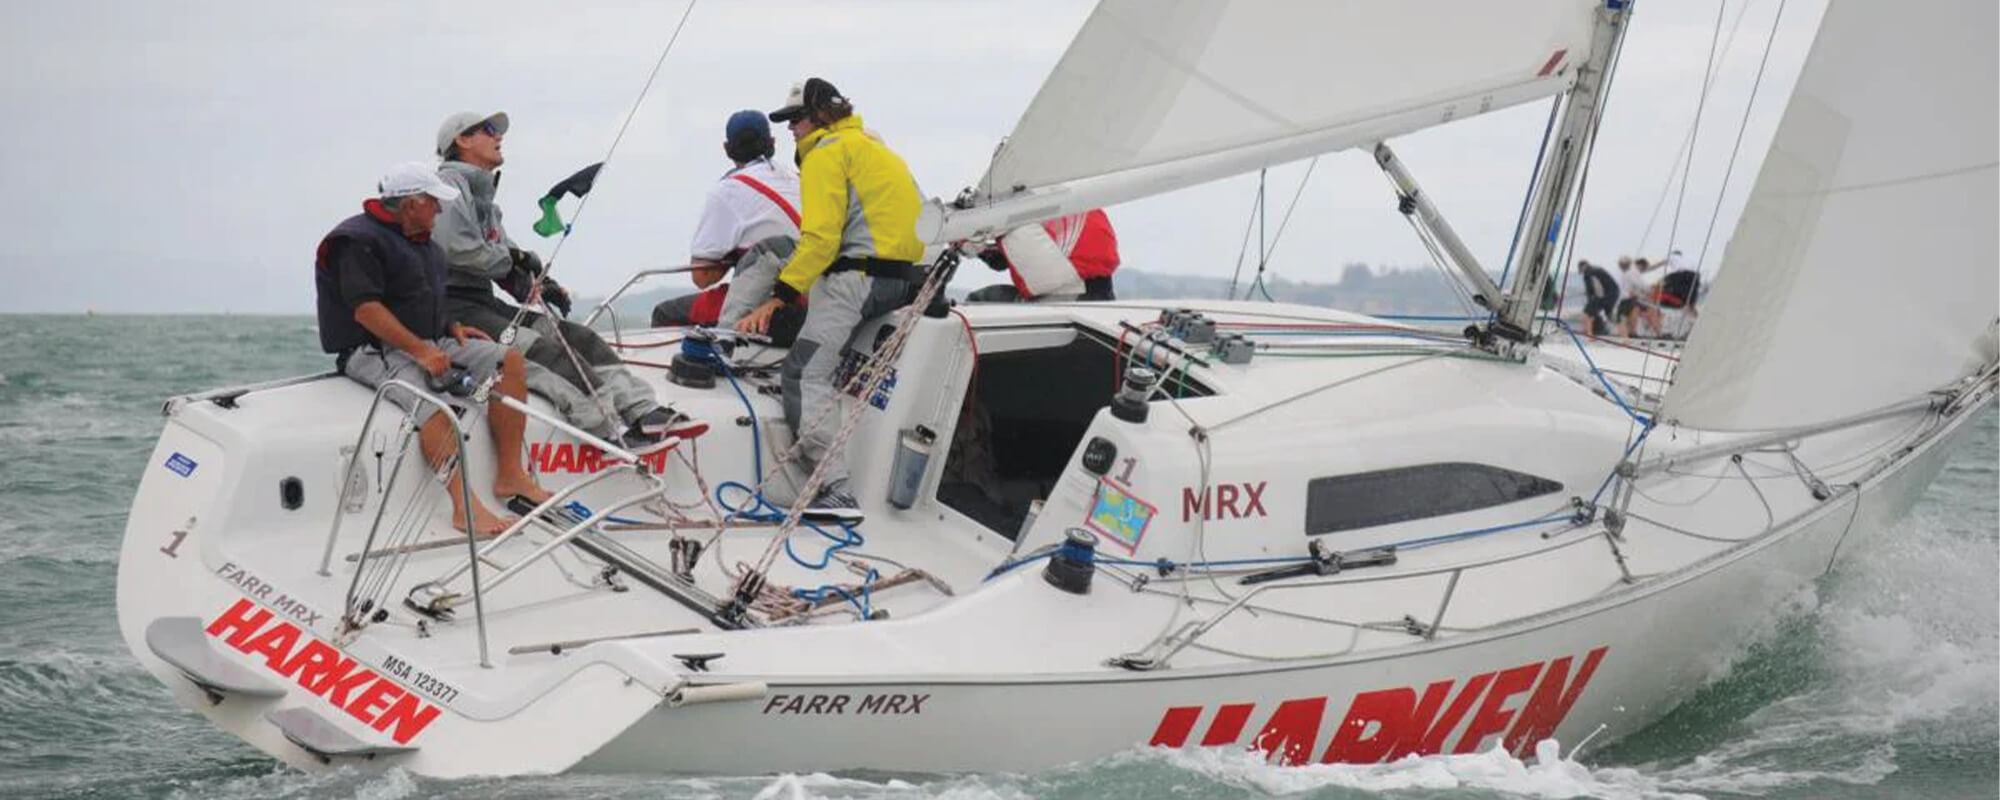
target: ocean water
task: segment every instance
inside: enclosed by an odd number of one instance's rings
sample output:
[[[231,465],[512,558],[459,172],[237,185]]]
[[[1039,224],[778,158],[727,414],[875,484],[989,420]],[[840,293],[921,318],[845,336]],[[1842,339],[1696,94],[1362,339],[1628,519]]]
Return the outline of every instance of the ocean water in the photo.
[[[130,658],[116,629],[113,607],[116,557],[129,501],[162,423],[160,401],[171,394],[327,369],[305,317],[0,317],[0,703],[0,798],[539,798],[543,797],[972,800],[988,798],[1351,798],[1643,797],[1902,798],[1995,797],[2000,789],[2000,416],[1988,412],[1910,517],[1864,548],[1846,551],[1840,569],[1771,613],[1764,634],[1693,700],[1638,736],[1526,763],[1495,753],[1417,758],[1389,765],[1278,767],[1236,751],[1133,751],[1037,773],[935,776],[785,775],[762,777],[587,777],[438,781],[394,771],[308,775],[287,769],[171,703],[166,690]]]

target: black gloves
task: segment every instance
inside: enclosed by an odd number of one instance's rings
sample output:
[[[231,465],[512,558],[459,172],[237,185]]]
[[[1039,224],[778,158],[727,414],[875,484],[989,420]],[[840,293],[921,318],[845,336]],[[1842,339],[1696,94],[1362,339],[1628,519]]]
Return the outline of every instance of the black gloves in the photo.
[[[512,259],[514,270],[526,271],[529,275],[539,277],[545,270],[543,263],[537,254],[532,251],[523,250],[516,248],[510,248],[510,255]]]
[[[566,318],[571,310],[573,301],[567,291],[552,279],[543,278],[546,268],[538,255],[532,251],[510,248],[510,254],[513,263],[509,274],[498,282],[501,288],[520,303],[526,303],[533,293],[533,289],[537,281],[541,282],[543,302]]]
[[[568,318],[572,308],[572,299],[567,291],[550,277],[542,280],[542,299],[545,304],[556,311],[561,317]]]

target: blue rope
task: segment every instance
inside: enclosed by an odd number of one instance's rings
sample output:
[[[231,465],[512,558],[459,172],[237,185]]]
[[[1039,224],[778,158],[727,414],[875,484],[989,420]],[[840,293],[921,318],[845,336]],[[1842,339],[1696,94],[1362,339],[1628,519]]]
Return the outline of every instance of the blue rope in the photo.
[[[750,419],[753,438],[753,461],[755,477],[760,485],[764,479],[761,458],[762,449],[761,442],[761,426],[753,405],[732,372],[725,363],[720,365],[721,371],[742,402]]]
[[[587,506],[579,501],[572,500],[560,508],[574,515],[580,520],[589,518],[594,512]],[[618,524],[624,524],[631,525],[642,524],[641,520],[632,519],[615,516],[606,516],[603,521]]]
[[[1019,567],[1038,561],[1049,558],[1055,554],[1055,549],[1050,551],[1031,556],[1011,562],[1004,563],[990,572],[985,580],[989,581]]]
[[[1377,315],[1378,319],[1401,321],[1435,321],[1468,322],[1484,321],[1490,318],[1486,316],[1438,315]]]
[[[1275,337],[1288,336],[1334,338],[1391,338],[1410,339],[1427,342],[1462,343],[1463,339],[1453,335],[1433,332],[1381,330],[1359,331],[1307,331],[1285,330],[1260,331],[1252,329],[1241,333],[1263,337]]]
[[[1311,556],[1291,556],[1220,560],[1180,563],[1164,559],[1152,561],[1097,557],[1095,563],[1173,570],[1192,570],[1260,564],[1283,564],[1309,562],[1313,560]],[[1570,520],[1571,516],[1565,513],[1549,515],[1521,522],[1462,531],[1448,534],[1404,540],[1374,547],[1408,550],[1529,527]],[[999,565],[986,577],[987,582],[1020,567],[1054,556],[1058,551],[1052,550]]]
[[[864,579],[858,596],[841,586],[829,584],[813,589],[798,588],[793,590],[793,596],[810,602],[816,605],[820,604],[827,593],[832,592],[855,606],[861,617],[865,620],[872,616],[872,586],[879,576],[879,572],[871,567]]]
[[[1581,338],[1569,324],[1557,318],[1548,318],[1568,334],[1579,350],[1591,372],[1599,381],[1617,405],[1633,420],[1645,428],[1650,429],[1654,424],[1653,420],[1637,413],[1626,403],[1622,396],[1603,374],[1599,367],[1595,364]]]
[[[1399,549],[1415,549],[1448,542],[1466,539],[1553,522],[1571,519],[1568,514],[1555,514],[1521,522],[1442,535],[1408,540],[1387,545]]]

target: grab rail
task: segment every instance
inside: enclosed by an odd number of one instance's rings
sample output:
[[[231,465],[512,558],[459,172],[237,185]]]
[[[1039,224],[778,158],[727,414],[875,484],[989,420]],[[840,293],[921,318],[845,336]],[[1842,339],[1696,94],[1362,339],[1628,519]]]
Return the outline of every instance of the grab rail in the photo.
[[[616,290],[597,305],[581,324],[585,327],[591,327],[602,314],[611,313],[615,331],[616,321],[616,312],[612,308],[612,304],[634,285],[645,278],[660,275],[689,273],[702,268],[691,264],[671,267],[642,269],[632,275]]]
[[[519,519],[482,548],[470,525],[465,530],[468,561],[450,569],[444,577],[418,585],[440,586],[469,573],[480,666],[491,667],[489,638],[484,612],[484,593],[581,532],[597,525],[613,513],[662,494],[666,488],[658,475],[637,455],[509,395],[490,396],[491,382],[477,389],[471,401],[483,406],[491,399],[598,449],[617,464],[558,492]],[[572,531],[501,571],[489,587],[481,576],[480,563],[496,548],[542,515],[585,488],[616,474],[634,474],[649,484],[647,489],[591,516]],[[459,465],[457,486],[464,508],[471,509],[473,501],[465,459],[466,426],[447,401],[406,381],[391,378],[379,385],[348,456],[344,461],[340,479],[343,497],[362,453],[362,447],[375,423],[385,395],[392,388],[410,392],[420,403],[442,410],[454,433],[450,458]],[[408,552],[376,552],[374,545],[409,450],[404,441],[387,482],[378,491],[382,494],[355,566],[345,603],[351,616],[362,576],[373,556],[407,557]],[[345,514],[336,508],[317,573],[331,577],[330,566]]]
[[[451,457],[458,465],[459,489],[463,506],[469,518],[473,504],[464,446],[466,435],[465,427],[450,404],[427,391],[400,379],[391,378],[378,385],[368,411],[340,476],[343,495],[362,453],[362,445],[371,429],[386,392],[394,387],[406,390],[421,404],[435,406],[451,426],[454,432]],[[397,459],[388,482],[381,491],[383,495],[362,548],[363,557],[358,560],[344,602],[344,612],[351,615],[360,580],[368,561],[366,554],[371,551],[388,505],[387,498],[396,485],[407,450],[406,443]],[[490,667],[486,627],[480,595],[476,537],[469,523],[465,528],[467,547],[473,563],[471,578],[474,589],[474,608],[481,667]],[[330,565],[344,513],[336,506],[319,569],[319,575],[331,577]],[[490,389],[490,385],[480,387],[474,398],[479,399]]]
[[[1132,669],[1149,670],[1161,667],[1172,657],[1211,631],[1227,618],[1248,607],[1251,600],[1269,591],[1351,585],[1408,580],[1444,575],[1448,576],[1445,588],[1430,623],[1411,633],[1427,640],[1434,638],[1455,595],[1460,579],[1465,572],[1541,555],[1593,540],[1596,536],[1578,536],[1541,547],[1474,563],[1432,568],[1396,574],[1332,577],[1320,580],[1264,583],[1237,597],[1212,616],[1186,624],[1172,634],[1136,653],[1118,657],[1114,662]],[[1573,530],[1582,526],[1571,523],[1568,529]],[[1361,627],[1358,623],[1343,623],[1353,627]],[[1192,575],[1181,580],[1195,580]]]

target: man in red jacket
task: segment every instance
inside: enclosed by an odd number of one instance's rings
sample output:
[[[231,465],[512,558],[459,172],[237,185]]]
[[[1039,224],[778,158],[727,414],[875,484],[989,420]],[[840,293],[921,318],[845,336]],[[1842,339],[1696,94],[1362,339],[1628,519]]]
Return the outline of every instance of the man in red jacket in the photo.
[[[1008,271],[1012,284],[986,287],[968,294],[971,302],[1115,301],[1111,277],[1120,264],[1115,233],[1101,208],[1082,213],[1060,217],[1014,229],[978,256],[995,271]]]

